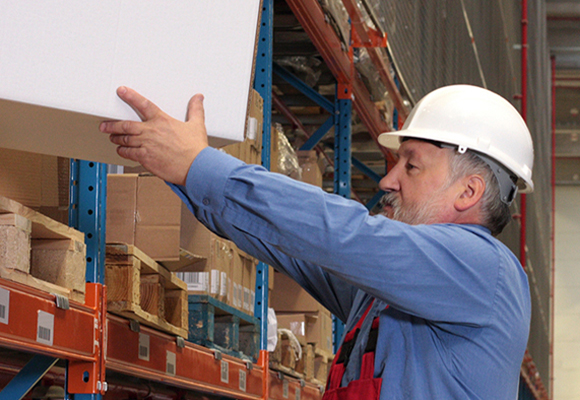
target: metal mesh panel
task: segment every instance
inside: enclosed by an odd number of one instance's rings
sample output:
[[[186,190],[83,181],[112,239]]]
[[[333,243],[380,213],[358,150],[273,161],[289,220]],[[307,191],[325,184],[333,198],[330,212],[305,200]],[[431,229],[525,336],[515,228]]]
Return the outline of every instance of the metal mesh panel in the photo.
[[[551,267],[551,212],[552,206],[551,185],[551,108],[550,65],[547,38],[545,2],[529,2],[529,18],[528,91],[528,124],[534,141],[535,157],[533,176],[536,191],[527,197],[528,210],[527,215],[527,241],[529,264],[529,274],[532,285],[534,313],[532,321],[529,349],[545,386],[549,386],[549,346]]]

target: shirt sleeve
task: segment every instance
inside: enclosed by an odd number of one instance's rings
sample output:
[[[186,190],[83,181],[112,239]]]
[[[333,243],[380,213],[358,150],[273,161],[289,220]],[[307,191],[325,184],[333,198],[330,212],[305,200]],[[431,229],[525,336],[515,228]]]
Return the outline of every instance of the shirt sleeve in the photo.
[[[286,272],[343,320],[354,296],[353,288],[360,289],[407,313],[434,321],[483,325],[489,320],[502,268],[506,267],[497,250],[495,240],[481,227],[448,224],[411,226],[379,216],[371,216],[365,207],[356,202],[326,193],[319,188],[270,172],[259,166],[249,165],[209,147],[199,154],[190,169],[185,187],[174,187],[200,221],[213,231],[234,241],[244,250]]]

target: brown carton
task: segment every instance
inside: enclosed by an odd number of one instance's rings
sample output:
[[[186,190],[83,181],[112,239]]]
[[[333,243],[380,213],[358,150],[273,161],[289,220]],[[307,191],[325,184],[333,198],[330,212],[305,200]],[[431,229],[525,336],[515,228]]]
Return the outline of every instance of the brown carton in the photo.
[[[303,289],[292,279],[280,272],[276,272],[274,277],[275,283],[275,287],[269,300],[269,306],[278,312],[293,313],[311,313],[321,311],[330,314],[330,312],[325,308],[309,294]]]
[[[179,244],[181,209],[181,201],[161,179],[150,175],[121,174],[108,176],[107,211],[107,227],[106,231],[107,243],[120,242],[133,245],[138,248],[156,261],[179,261]]]

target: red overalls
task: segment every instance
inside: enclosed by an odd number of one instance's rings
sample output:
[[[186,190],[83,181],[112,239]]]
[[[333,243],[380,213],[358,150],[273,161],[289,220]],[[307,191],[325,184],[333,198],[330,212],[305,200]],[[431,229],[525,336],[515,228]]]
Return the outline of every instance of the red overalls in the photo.
[[[377,342],[379,322],[379,317],[374,317],[361,364],[360,378],[352,381],[345,387],[340,387],[341,382],[349,360],[350,355],[354,346],[361,327],[374,302],[373,301],[354,327],[346,334],[342,345],[335,356],[328,378],[327,387],[322,400],[379,400],[380,392],[382,382],[382,378],[374,378],[374,371],[375,351]]]

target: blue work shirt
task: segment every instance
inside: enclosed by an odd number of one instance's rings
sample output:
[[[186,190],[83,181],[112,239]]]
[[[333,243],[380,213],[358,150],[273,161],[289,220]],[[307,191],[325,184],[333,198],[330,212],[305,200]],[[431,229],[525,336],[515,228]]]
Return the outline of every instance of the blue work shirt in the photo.
[[[198,219],[212,231],[235,242],[241,249],[293,278],[336,316],[346,323],[345,330],[350,330],[375,298],[371,315],[381,315],[375,361],[375,377],[382,377],[381,400],[462,399],[513,400],[517,397],[520,368],[528,338],[531,307],[527,277],[516,257],[484,227],[476,225],[441,224],[411,226],[382,216],[371,216],[366,208],[360,204],[325,192],[319,188],[270,172],[256,165],[249,165],[214,149],[208,148],[201,152],[191,166],[185,186],[172,186]],[[360,355],[366,344],[366,334],[358,338],[342,382],[344,386],[359,376]],[[361,331],[369,329],[367,323]]]

